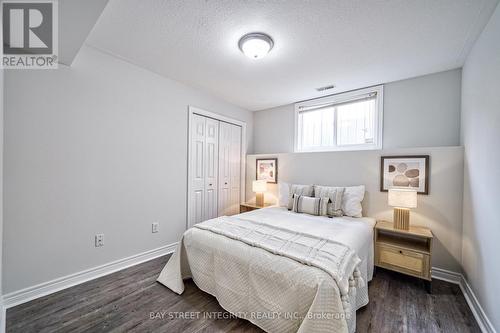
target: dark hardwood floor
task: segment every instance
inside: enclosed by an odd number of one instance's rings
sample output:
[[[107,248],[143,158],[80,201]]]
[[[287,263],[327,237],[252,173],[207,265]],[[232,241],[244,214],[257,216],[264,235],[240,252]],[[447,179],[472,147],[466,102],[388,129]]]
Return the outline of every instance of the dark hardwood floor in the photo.
[[[204,332],[263,332],[246,320],[231,317],[218,304],[215,298],[199,290],[191,280],[187,281],[185,293],[179,296],[155,281],[168,258],[163,257],[130,268],[26,303],[7,310],[7,332]],[[440,281],[433,281],[433,295],[427,294],[422,281],[395,273],[379,269],[369,288],[370,303],[357,312],[357,332],[481,332],[458,286]],[[189,314],[194,318],[182,318],[185,313]],[[217,315],[217,319],[207,317]]]

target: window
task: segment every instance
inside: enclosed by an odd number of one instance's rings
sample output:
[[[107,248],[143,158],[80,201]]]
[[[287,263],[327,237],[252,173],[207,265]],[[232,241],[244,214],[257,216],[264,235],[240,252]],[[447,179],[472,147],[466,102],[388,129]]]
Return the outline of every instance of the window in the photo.
[[[360,150],[381,149],[382,145],[383,93],[383,86],[378,86],[298,103],[295,107],[295,152]]]

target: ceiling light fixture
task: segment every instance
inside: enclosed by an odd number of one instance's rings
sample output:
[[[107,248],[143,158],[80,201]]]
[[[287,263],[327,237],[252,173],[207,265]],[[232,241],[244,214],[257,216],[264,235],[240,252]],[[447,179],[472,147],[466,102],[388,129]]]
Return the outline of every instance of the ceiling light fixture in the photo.
[[[263,33],[249,33],[240,38],[238,45],[240,50],[248,57],[254,59],[258,59],[262,58],[268,54],[274,46],[274,42],[272,38],[268,35]]]

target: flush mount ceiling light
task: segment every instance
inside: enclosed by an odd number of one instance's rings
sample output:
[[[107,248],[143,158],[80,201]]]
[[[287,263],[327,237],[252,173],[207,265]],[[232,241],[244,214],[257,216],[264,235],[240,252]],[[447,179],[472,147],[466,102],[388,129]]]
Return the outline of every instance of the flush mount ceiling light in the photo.
[[[240,50],[248,57],[254,59],[258,59],[262,58],[268,54],[274,45],[273,39],[269,35],[262,33],[249,33],[240,38],[238,45]]]

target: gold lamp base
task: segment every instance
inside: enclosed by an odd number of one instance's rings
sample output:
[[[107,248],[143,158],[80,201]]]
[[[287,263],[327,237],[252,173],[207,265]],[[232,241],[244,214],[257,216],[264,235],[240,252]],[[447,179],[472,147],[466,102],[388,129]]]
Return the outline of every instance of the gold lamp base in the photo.
[[[395,209],[394,207],[394,217],[393,221],[395,230],[396,229],[405,230],[409,230],[409,228],[410,210],[406,208],[400,208],[396,207]]]
[[[262,192],[257,192],[256,195],[256,206],[260,206],[263,207],[264,205],[264,193]]]

